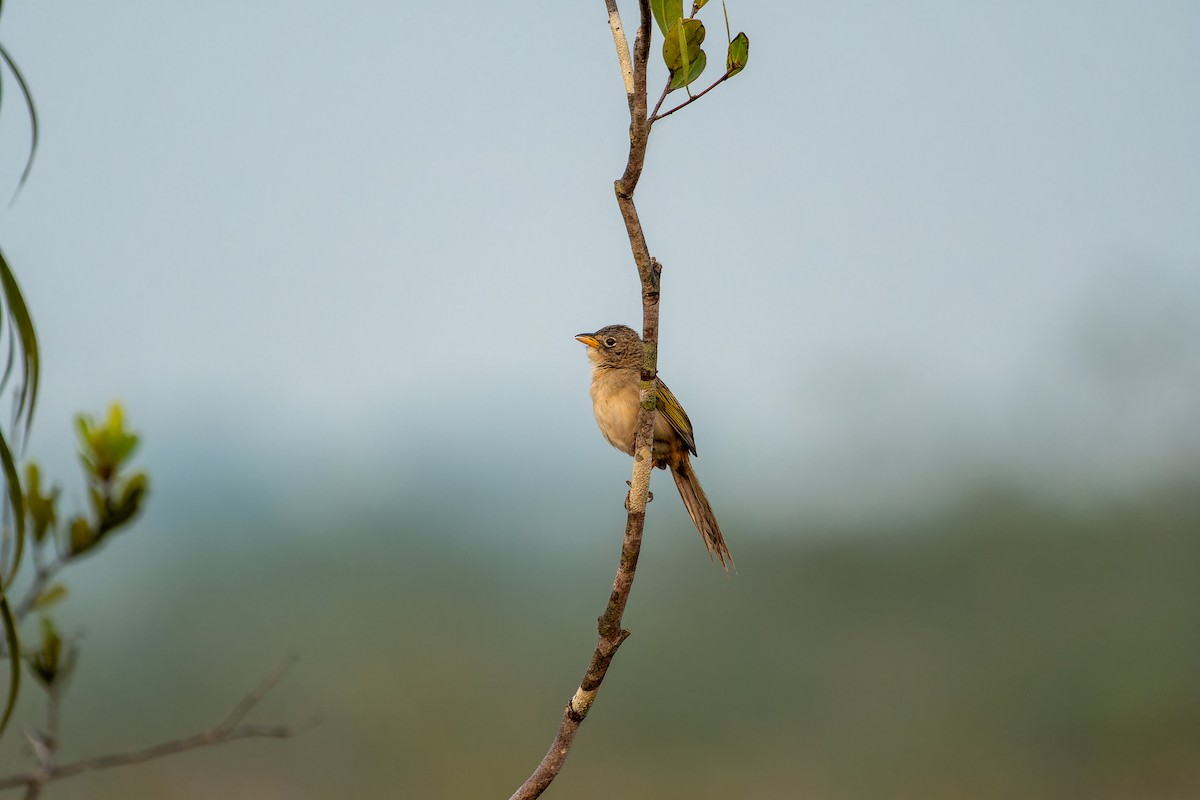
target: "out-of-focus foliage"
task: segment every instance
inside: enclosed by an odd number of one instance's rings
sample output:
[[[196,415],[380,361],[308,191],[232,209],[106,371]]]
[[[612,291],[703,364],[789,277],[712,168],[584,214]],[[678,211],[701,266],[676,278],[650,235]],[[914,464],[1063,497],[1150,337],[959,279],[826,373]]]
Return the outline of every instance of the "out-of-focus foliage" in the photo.
[[[626,624],[633,632],[588,721],[587,740],[554,788],[570,798],[814,798],[818,800],[917,798],[1165,800],[1200,796],[1200,625],[1200,481],[1141,495],[1065,507],[999,489],[974,494],[937,513],[848,529],[797,519],[771,527],[727,497],[722,508],[741,574],[726,580],[709,562],[690,522],[665,492],[656,498]],[[539,524],[526,516],[489,511],[486,538],[466,547],[463,532],[477,528],[469,497],[433,493],[370,518],[333,508],[323,519],[237,512],[224,519],[182,518],[173,536],[191,555],[186,570],[121,570],[115,585],[90,587],[89,599],[64,606],[103,618],[112,603],[132,611],[118,642],[160,642],[155,655],[89,647],[88,666],[73,679],[89,703],[75,711],[76,736],[135,736],[171,708],[171,719],[204,719],[235,683],[252,683],[273,651],[299,647],[298,691],[325,720],[321,729],[283,749],[229,749],[55,788],[58,800],[106,800],[143,795],[156,786],[190,786],[210,796],[255,796],[256,791],[296,800],[395,793],[434,800],[505,795],[540,756],[595,642],[595,617],[603,610],[620,545],[621,485],[614,480],[612,511],[555,532],[580,548],[527,549],[513,528]],[[116,598],[154,597],[148,607]]]
[[[41,469],[35,461],[26,464],[26,488],[23,503],[30,520],[36,545],[40,547],[49,541],[55,541],[59,551],[56,556],[66,563],[84,554],[101,543],[105,537],[131,522],[140,511],[148,489],[148,478],[142,470],[127,474],[126,468],[139,443],[138,435],[126,429],[122,406],[113,402],[103,422],[97,422],[91,415],[81,414],[75,419],[79,440],[79,458],[83,467],[92,515],[76,515],[68,522],[66,541],[59,542],[57,532],[59,487],[55,486],[43,493],[41,485]],[[66,592],[61,586],[50,586],[37,601],[43,608],[60,599]]]
[[[41,617],[41,640],[39,648],[28,656],[30,669],[41,686],[48,691],[60,691],[62,685],[70,678],[76,662],[78,647],[73,644],[64,643],[53,622],[49,617]]]
[[[6,339],[8,355],[0,383],[0,394],[8,386],[19,357],[20,375],[15,398],[11,425],[7,431],[0,429],[0,464],[6,485],[6,510],[4,527],[0,535],[4,541],[3,553],[8,562],[0,565],[0,615],[10,672],[4,709],[0,719],[0,737],[8,727],[20,688],[20,646],[17,624],[8,595],[12,581],[21,565],[25,542],[25,509],[11,441],[20,441],[28,433],[36,404],[40,367],[39,349],[33,323],[14,275],[4,255],[0,251],[0,338]],[[26,106],[31,128],[31,143],[25,165],[17,185],[18,192],[30,175],[38,145],[39,127],[37,110],[23,74],[6,47],[0,43],[0,85],[6,68],[16,82]],[[4,94],[0,89],[0,111]],[[7,526],[10,520],[15,522],[11,529]]]
[[[5,46],[0,42],[0,61],[8,69],[15,81],[24,101],[30,124],[31,133],[30,146],[26,161],[17,185],[17,192],[24,185],[30,174],[37,151],[39,138],[39,126],[38,115],[32,94],[21,70]],[[4,73],[0,70],[0,83]],[[0,91],[0,100],[3,96]]]
[[[33,564],[23,571],[20,547],[12,558],[12,574],[31,573],[32,584],[25,599],[14,606],[7,590],[11,583],[6,583],[3,609],[9,632],[6,649],[12,663],[10,709],[15,701],[20,671],[20,660],[23,656],[38,683],[46,690],[58,692],[73,668],[78,650],[77,644],[64,642],[53,620],[44,613],[67,597],[66,584],[49,580],[72,561],[90,552],[105,538],[128,524],[139,513],[148,488],[147,476],[141,471],[126,475],[127,463],[137,448],[138,436],[125,428],[123,410],[114,403],[102,424],[83,414],[77,418],[81,460],[87,485],[92,514],[72,517],[68,525],[65,540],[58,530],[59,515],[57,506],[61,491],[57,485],[43,490],[41,467],[33,461],[26,464],[24,493],[11,502],[20,514],[17,541],[27,527],[33,534]],[[41,612],[41,643],[32,651],[23,651],[17,636],[18,627],[24,616],[34,611]],[[21,486],[11,479],[9,485],[21,492]]]
[[[41,544],[47,535],[57,524],[57,503],[60,493],[59,487],[51,487],[47,493],[42,493],[40,468],[35,462],[29,462],[26,466],[25,499],[26,510],[30,518],[35,544]]]
[[[140,509],[148,487],[148,478],[140,470],[126,477],[121,470],[137,448],[138,436],[125,429],[123,412],[119,404],[112,404],[103,425],[86,415],[79,415],[76,421],[81,444],[80,457],[89,483],[88,490],[94,518],[75,517],[71,520],[69,531],[69,553],[73,556],[84,553],[99,544],[106,535],[131,521]]]
[[[16,374],[18,378],[11,423],[7,430],[0,428],[0,462],[6,489],[4,494],[7,511],[0,537],[3,541],[3,561],[0,565],[0,616],[10,673],[3,713],[0,717],[0,736],[5,731],[15,706],[20,686],[19,636],[9,597],[9,589],[21,565],[25,550],[26,510],[14,454],[10,442],[21,441],[28,432],[36,403],[40,370],[40,359],[36,333],[22,294],[7,261],[0,251],[0,335],[7,343],[8,357],[0,383],[1,394]],[[7,60],[7,54],[0,48],[0,56]]]

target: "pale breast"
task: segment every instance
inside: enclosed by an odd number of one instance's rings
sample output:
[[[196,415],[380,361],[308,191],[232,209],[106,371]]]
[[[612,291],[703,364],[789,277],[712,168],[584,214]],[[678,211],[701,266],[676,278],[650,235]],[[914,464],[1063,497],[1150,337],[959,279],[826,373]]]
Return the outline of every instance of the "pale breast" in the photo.
[[[636,370],[596,369],[593,373],[591,393],[596,421],[604,437],[616,448],[632,456],[639,407],[638,376]]]
[[[633,454],[639,408],[639,376],[637,370],[595,369],[593,375],[591,392],[596,420],[603,435],[616,448],[628,454]],[[656,458],[663,458],[674,450],[678,436],[664,415],[659,414],[655,420],[654,435],[655,440],[654,451]]]

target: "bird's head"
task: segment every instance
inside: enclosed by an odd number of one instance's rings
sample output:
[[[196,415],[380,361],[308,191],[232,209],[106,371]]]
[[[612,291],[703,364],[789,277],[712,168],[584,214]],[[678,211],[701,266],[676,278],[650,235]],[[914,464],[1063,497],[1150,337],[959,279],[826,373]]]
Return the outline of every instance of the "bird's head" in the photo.
[[[640,365],[642,354],[642,340],[634,330],[624,325],[609,325],[591,333],[578,334],[575,338],[589,347],[587,353],[590,360],[596,367],[611,368],[636,367]]]

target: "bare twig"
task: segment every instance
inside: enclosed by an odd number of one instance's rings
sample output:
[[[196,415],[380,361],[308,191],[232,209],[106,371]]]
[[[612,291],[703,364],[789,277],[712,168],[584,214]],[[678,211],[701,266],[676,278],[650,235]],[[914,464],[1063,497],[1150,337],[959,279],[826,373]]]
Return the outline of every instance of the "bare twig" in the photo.
[[[650,124],[652,125],[657,115],[670,91],[670,81],[669,78],[653,110],[650,115]]]
[[[633,68],[627,39],[623,30],[616,0],[606,0],[606,6],[610,25],[626,91],[631,107],[633,102],[634,89]]]
[[[639,558],[645,520],[650,474],[653,464],[651,449],[656,406],[656,377],[659,286],[661,267],[650,255],[633,200],[633,195],[642,172],[650,129],[647,114],[647,70],[652,21],[648,0],[639,0],[640,24],[635,40],[633,59],[633,92],[630,104],[630,148],[625,172],[615,184],[617,201],[626,227],[642,287],[644,344],[640,389],[641,408],[639,412],[627,520],[619,563],[606,609],[598,619],[598,642],[581,683],[564,710],[562,721],[550,748],[534,772],[509,800],[531,800],[540,796],[560,772],[570,751],[576,732],[589,711],[618,648],[631,633],[621,626]],[[612,10],[613,0],[605,0]]]
[[[141,763],[166,756],[246,738],[290,738],[312,728],[313,722],[297,726],[242,724],[242,720],[279,682],[295,662],[296,657],[288,657],[253,691],[240,700],[225,718],[213,727],[194,735],[165,742],[142,749],[78,760],[64,764],[56,764],[53,759],[57,746],[57,736],[40,740],[42,745],[33,747],[40,764],[36,770],[0,778],[0,791],[22,787],[26,788],[25,798],[37,798],[43,786],[50,782],[85,773]]]

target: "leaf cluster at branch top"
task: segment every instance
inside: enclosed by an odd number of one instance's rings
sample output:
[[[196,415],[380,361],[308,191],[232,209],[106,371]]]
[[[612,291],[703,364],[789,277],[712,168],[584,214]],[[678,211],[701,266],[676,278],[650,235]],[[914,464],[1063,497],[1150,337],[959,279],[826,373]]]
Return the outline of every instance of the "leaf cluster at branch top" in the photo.
[[[87,482],[91,514],[71,517],[64,537],[59,532],[58,502],[61,492],[58,486],[43,488],[41,469],[35,461],[26,463],[23,504],[32,534],[37,572],[34,585],[17,613],[19,617],[32,610],[44,612],[67,597],[67,587],[61,583],[49,583],[50,579],[60,568],[97,547],[105,538],[132,521],[142,507],[148,488],[148,479],[142,471],[127,475],[127,463],[137,448],[139,437],[125,427],[124,415],[120,406],[113,403],[103,423],[81,413],[76,419],[81,461]],[[77,645],[64,643],[49,616],[41,616],[41,640],[33,651],[24,651],[23,657],[36,680],[46,689],[59,689],[73,670],[78,651]],[[42,550],[49,544],[58,560],[48,564]]]
[[[706,4],[707,0],[697,0],[693,3],[690,17],[685,17],[682,0],[651,0],[650,7],[656,22],[664,38],[662,49],[663,60],[669,72],[668,92],[688,87],[700,77],[707,65],[707,56],[701,45],[704,41],[706,32],[703,23],[694,17]],[[749,39],[743,31],[735,37],[730,38],[727,46],[726,71],[717,82],[727,79],[742,71],[748,62]],[[728,33],[728,19],[726,14],[726,25]]]
[[[80,457],[86,469],[101,481],[109,481],[123,463],[132,455],[138,444],[138,436],[124,429],[123,410],[119,404],[114,403],[110,407],[108,416],[103,424],[98,424],[90,415],[80,414],[75,418],[81,444]]]
[[[79,415],[75,421],[80,443],[79,457],[84,468],[92,514],[76,515],[68,522],[66,539],[59,547],[61,558],[70,559],[89,551],[114,531],[128,524],[140,511],[148,489],[148,478],[142,471],[126,474],[126,465],[138,446],[139,436],[125,428],[123,410],[114,403],[103,423],[98,423],[89,415]],[[26,464],[24,506],[30,522],[35,547],[49,541],[57,541],[59,487],[43,490],[40,468],[34,461]],[[38,608],[50,605],[66,593],[59,587],[51,587],[37,601]]]
[[[148,479],[142,471],[125,478],[122,469],[137,447],[139,436],[125,429],[123,412],[119,404],[110,405],[108,416],[102,425],[88,415],[78,415],[76,422],[81,442],[80,459],[86,471],[89,484],[89,495],[95,518],[90,520],[80,516],[72,519],[69,530],[68,553],[72,556],[78,555],[98,545],[107,534],[129,522],[138,512],[148,488]]]

